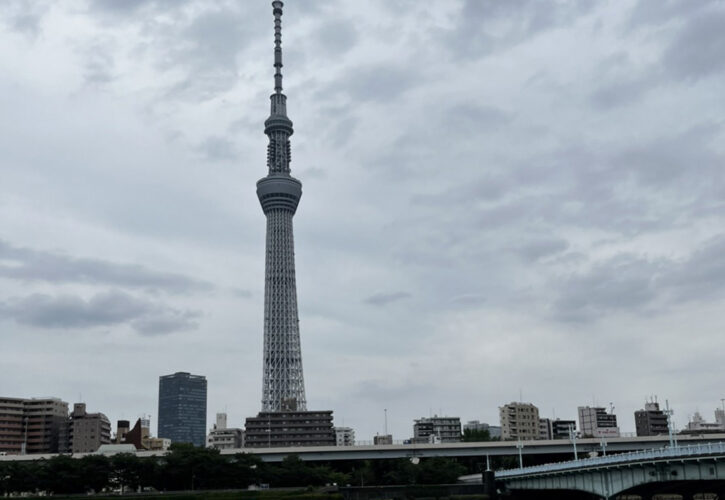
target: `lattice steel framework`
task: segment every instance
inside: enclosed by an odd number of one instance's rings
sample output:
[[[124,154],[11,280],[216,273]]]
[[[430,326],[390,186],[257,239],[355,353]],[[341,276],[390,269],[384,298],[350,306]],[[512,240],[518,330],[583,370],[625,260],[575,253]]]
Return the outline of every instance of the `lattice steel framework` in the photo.
[[[271,95],[271,115],[265,122],[265,133],[269,138],[267,156],[268,176],[257,182],[257,194],[267,219],[265,283],[263,390],[262,412],[306,411],[306,403],[300,342],[296,287],[293,230],[293,220],[301,195],[301,183],[290,175],[291,152],[289,138],[293,133],[292,121],[286,115],[286,97],[282,92],[282,76],[281,21],[283,2],[273,1],[275,43],[274,54],[275,80],[275,93]]]

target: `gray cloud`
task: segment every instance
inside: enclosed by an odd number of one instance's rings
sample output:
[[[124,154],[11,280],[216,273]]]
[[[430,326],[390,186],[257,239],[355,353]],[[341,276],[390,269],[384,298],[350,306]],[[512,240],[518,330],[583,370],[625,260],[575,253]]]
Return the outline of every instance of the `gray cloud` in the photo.
[[[242,298],[251,298],[253,295],[251,291],[245,289],[235,288],[231,292],[236,296]]]
[[[398,65],[392,64],[379,64],[375,65],[368,65],[349,69],[341,81],[335,81],[317,95],[327,95],[339,93],[345,93],[353,102],[375,102],[384,103],[399,97],[420,83],[421,76],[415,68],[402,68]]]
[[[227,161],[236,160],[238,156],[234,143],[224,137],[212,136],[206,139],[198,148],[199,152],[207,159],[213,161]]]
[[[87,5],[90,12],[95,16],[107,17],[117,23],[119,19],[129,21],[134,20],[137,15],[141,12],[147,15],[151,15],[161,13],[167,13],[182,9],[193,3],[193,0],[124,0],[120,1],[112,0],[89,0]]]
[[[306,190],[294,224],[302,331],[310,405],[334,409],[365,440],[382,417],[381,398],[387,398],[396,439],[410,436],[410,420],[442,405],[461,417],[496,422],[498,406],[526,388],[542,407],[572,412],[591,396],[591,386],[615,395],[623,416],[640,407],[642,396],[664,387],[681,408],[693,407],[719,395],[716,376],[706,372],[723,349],[721,239],[699,244],[723,228],[725,178],[720,90],[721,62],[712,60],[722,38],[704,16],[719,20],[722,1],[573,2],[537,0],[432,2],[348,1],[285,3],[285,80],[295,132],[292,142],[295,171]],[[236,422],[258,411],[259,387],[237,381],[256,378],[260,360],[264,269],[264,223],[253,185],[265,172],[263,122],[268,115],[272,68],[272,18],[268,1],[100,0],[86,3],[0,2],[0,56],[8,70],[0,74],[0,98],[7,127],[0,136],[0,222],[6,243],[0,249],[0,313],[7,335],[0,336],[4,386],[21,395],[83,395],[112,418],[153,412],[156,396],[149,382],[180,368],[209,376],[209,413],[225,408]],[[145,334],[144,346],[166,354],[151,364],[138,363],[138,348],[124,333]],[[511,376],[471,400],[465,389],[470,380],[491,380],[504,371]],[[643,378],[640,367],[668,358],[667,372]],[[87,367],[87,358],[111,351],[101,366]],[[152,336],[197,327],[198,335]],[[705,380],[696,397],[686,381]],[[124,251],[150,260],[123,261]],[[622,368],[612,377],[599,377],[614,365]],[[631,419],[621,418],[624,431],[633,430]],[[62,349],[68,363],[52,363]],[[516,353],[518,370],[511,370],[510,353]],[[171,298],[155,291],[193,294]],[[386,392],[385,380],[402,381]],[[427,380],[432,363],[441,368]],[[566,394],[549,390],[566,384]]]
[[[486,302],[486,298],[483,294],[470,293],[468,294],[463,294],[454,296],[449,299],[449,303],[460,306],[467,307],[473,307],[478,306]]]
[[[381,292],[372,295],[368,297],[364,301],[365,303],[376,306],[384,306],[389,304],[395,302],[411,297],[411,294],[404,292],[399,292],[385,293]]]
[[[358,34],[354,23],[349,20],[341,19],[335,17],[319,25],[313,34],[317,43],[318,49],[328,54],[333,57],[340,57],[354,47],[358,39]]]
[[[523,243],[515,247],[515,252],[522,256],[526,260],[532,262],[543,258],[548,257],[564,252],[569,246],[568,242],[564,239],[552,237],[543,237],[538,239],[533,239]]]
[[[721,235],[707,241],[688,258],[672,267],[672,271],[663,277],[659,282],[660,286],[665,287],[672,296],[672,301],[678,302],[706,300],[721,297],[725,292],[725,247],[725,235]]]
[[[102,85],[111,82],[114,76],[113,71],[114,63],[111,50],[100,41],[79,49],[85,59],[84,78],[86,82],[92,85]]]
[[[585,273],[571,275],[558,284],[560,293],[553,305],[553,311],[556,318],[565,321],[584,321],[596,319],[607,313],[623,311],[638,311],[652,302],[656,298],[655,278],[661,266],[638,256],[623,254],[604,262],[596,264]]]
[[[141,318],[131,321],[131,325],[135,330],[144,335],[152,336],[169,334],[173,333],[198,329],[199,325],[196,320],[200,316],[198,312],[190,311],[178,311],[169,309],[153,316]]]
[[[199,314],[191,311],[179,311],[118,291],[110,291],[93,295],[90,299],[86,300],[76,295],[66,294],[54,296],[43,294],[35,294],[22,298],[11,299],[0,304],[0,310],[5,318],[12,318],[18,323],[42,328],[61,329],[104,327],[128,323],[141,334],[162,334],[191,329],[198,327],[194,320]]]
[[[578,17],[590,11],[597,4],[591,1],[573,2],[542,2],[534,0],[516,0],[501,2],[494,0],[464,0],[458,15],[457,23],[453,29],[445,33],[444,38],[455,57],[480,57],[517,44],[539,33],[556,27],[564,23],[570,23]]]
[[[696,16],[688,22],[677,37],[673,40],[665,51],[662,61],[666,72],[679,78],[695,80],[722,72],[725,68],[725,60],[722,56],[725,51],[725,8],[711,12],[704,12]]]
[[[708,301],[722,297],[725,291],[722,285],[725,281],[725,236],[720,236],[707,241],[685,260],[654,259],[632,254],[623,254],[595,264],[585,272],[570,275],[556,284],[553,288],[559,290],[557,298],[553,304],[553,311],[556,318],[565,321],[588,321],[597,319],[608,313],[619,312],[646,314],[662,310],[666,307],[680,307],[690,301]]]
[[[592,103],[599,109],[606,109],[629,105],[639,100],[649,90],[654,87],[652,79],[648,77],[643,78],[629,78],[602,86],[595,90],[590,97]]]
[[[12,246],[0,240],[0,276],[17,280],[56,283],[77,283],[110,285],[161,291],[172,293],[187,293],[213,290],[213,284],[178,274],[154,271],[137,264],[122,264],[88,258],[78,258],[56,253]]]
[[[12,29],[34,38],[40,33],[41,23],[50,6],[49,2],[40,1],[36,2],[29,2],[21,0],[8,0],[0,3],[0,22],[3,22]]]
[[[472,129],[479,133],[489,132],[503,126],[510,122],[512,118],[510,114],[496,107],[469,103],[455,104],[443,112],[443,119],[441,125],[447,128],[449,132],[469,133]]]
[[[431,205],[435,206],[448,205],[469,205],[477,201],[493,201],[500,200],[502,196],[511,190],[513,182],[510,178],[503,176],[487,175],[480,179],[470,180],[464,184],[449,188],[442,192],[427,194],[416,194],[411,197],[411,203],[418,205]]]
[[[653,26],[659,26],[673,20],[682,20],[698,13],[703,9],[716,6],[719,4],[718,0],[639,0],[631,11],[629,18],[629,28],[639,28]]]

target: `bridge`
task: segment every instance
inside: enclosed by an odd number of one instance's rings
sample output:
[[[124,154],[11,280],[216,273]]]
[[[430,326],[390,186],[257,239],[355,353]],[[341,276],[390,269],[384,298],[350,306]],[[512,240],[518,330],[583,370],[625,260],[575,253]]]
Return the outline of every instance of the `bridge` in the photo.
[[[539,455],[573,455],[573,444],[567,440],[536,440],[519,442],[511,441],[469,442],[425,444],[404,444],[382,445],[301,447],[283,448],[243,448],[222,450],[221,455],[231,455],[239,453],[248,453],[257,455],[265,462],[279,462],[289,455],[294,454],[307,461],[366,460],[403,458],[454,457],[478,457],[484,460],[486,456],[520,456],[524,459]],[[662,448],[669,443],[668,436],[654,436],[652,437],[630,437],[610,438],[603,442],[600,438],[590,439],[576,439],[577,452],[584,455],[591,453],[601,453],[604,444],[608,453],[618,453],[645,450],[654,450]],[[678,436],[679,442],[685,444],[692,444],[712,442],[725,442],[725,434],[714,434],[705,436]],[[0,461],[11,460],[35,460],[43,458],[48,459],[54,455],[9,455],[0,457]],[[139,451],[135,454],[140,457],[164,456],[165,451]],[[88,454],[73,454],[72,457],[79,458]]]
[[[719,499],[725,498],[725,442],[708,442],[656,449],[651,449],[613,455],[499,471],[495,472],[495,480],[498,487],[517,493],[517,497],[525,497],[528,492],[532,498],[562,498],[565,492],[577,492],[576,499],[588,495],[593,498],[613,499],[623,495],[636,495],[644,499],[650,499],[656,494],[676,494],[685,499],[693,499],[696,495],[717,494]],[[462,482],[481,482],[481,474],[461,477]]]

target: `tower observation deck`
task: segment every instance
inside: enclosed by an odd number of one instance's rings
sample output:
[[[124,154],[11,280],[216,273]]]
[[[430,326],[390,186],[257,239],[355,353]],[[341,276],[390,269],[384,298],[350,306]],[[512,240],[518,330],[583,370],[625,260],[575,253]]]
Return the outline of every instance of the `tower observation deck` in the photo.
[[[302,183],[290,175],[291,148],[289,139],[293,132],[293,125],[286,112],[286,97],[282,92],[282,57],[281,34],[282,1],[273,1],[274,29],[274,53],[275,83],[274,92],[271,96],[271,111],[264,130],[269,139],[267,154],[268,175],[257,182],[257,194],[267,221],[266,235],[265,289],[264,312],[264,345],[262,412],[286,412],[306,411],[306,403],[300,340],[296,285],[293,228],[293,220],[302,192]]]

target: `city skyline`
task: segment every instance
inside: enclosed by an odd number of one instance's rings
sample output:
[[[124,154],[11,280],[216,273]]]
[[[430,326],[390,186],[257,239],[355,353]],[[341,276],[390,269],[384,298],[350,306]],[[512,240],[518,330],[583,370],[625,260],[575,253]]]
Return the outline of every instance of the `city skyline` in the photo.
[[[296,223],[296,266],[309,407],[335,409],[335,425],[352,427],[361,441],[383,432],[385,408],[395,439],[410,433],[412,420],[435,413],[496,424],[499,405],[519,399],[537,404],[543,416],[575,419],[577,405],[614,403],[624,432],[634,431],[633,414],[651,393],[670,401],[678,428],[697,410],[709,417],[724,396],[719,389],[725,279],[724,163],[721,91],[724,7],[716,2],[521,3],[441,2],[378,2],[286,3],[285,82],[295,123],[295,172],[305,183],[305,200]],[[0,160],[0,363],[0,395],[20,397],[57,396],[70,403],[84,401],[114,421],[155,412],[158,376],[183,370],[208,379],[208,422],[225,409],[232,427],[258,411],[263,297],[264,228],[254,187],[265,161],[265,139],[260,133],[272,77],[269,2],[99,2],[6,2],[0,8]]]

